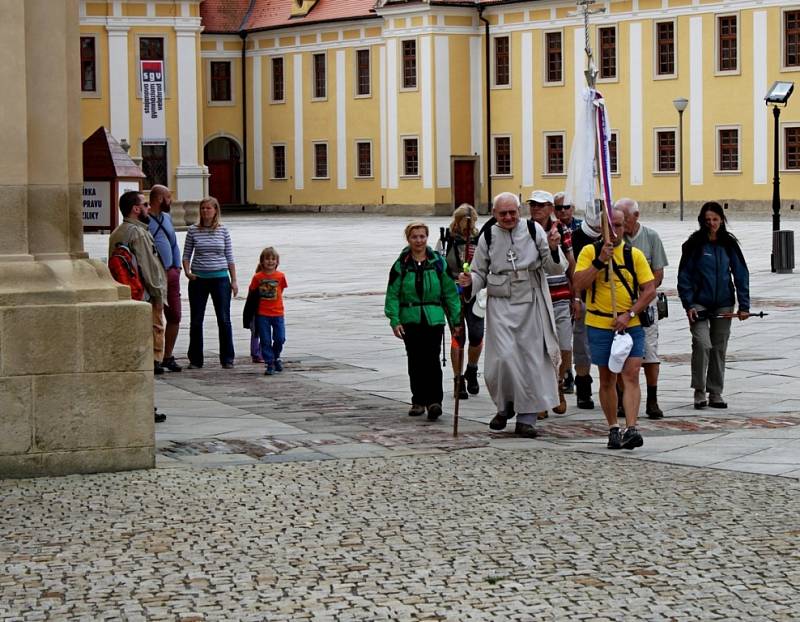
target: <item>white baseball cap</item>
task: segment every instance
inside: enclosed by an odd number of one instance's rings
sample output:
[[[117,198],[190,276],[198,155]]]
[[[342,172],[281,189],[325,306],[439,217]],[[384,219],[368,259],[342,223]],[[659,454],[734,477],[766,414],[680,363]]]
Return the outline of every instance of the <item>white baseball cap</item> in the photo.
[[[633,340],[629,333],[618,333],[614,335],[610,353],[608,367],[611,372],[616,374],[621,372],[625,362],[631,352],[633,344]]]
[[[537,190],[533,192],[527,202],[547,203],[554,204],[554,198],[552,194],[546,191],[542,190]]]

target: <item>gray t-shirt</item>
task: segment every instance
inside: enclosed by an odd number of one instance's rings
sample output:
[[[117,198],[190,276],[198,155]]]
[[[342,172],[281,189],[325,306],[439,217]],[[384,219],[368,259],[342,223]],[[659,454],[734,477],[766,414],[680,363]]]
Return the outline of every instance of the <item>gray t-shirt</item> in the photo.
[[[667,257],[660,237],[656,231],[650,228],[640,224],[639,229],[635,235],[630,237],[626,235],[624,240],[630,243],[633,247],[642,251],[646,258],[648,263],[653,271],[660,270],[668,265]]]

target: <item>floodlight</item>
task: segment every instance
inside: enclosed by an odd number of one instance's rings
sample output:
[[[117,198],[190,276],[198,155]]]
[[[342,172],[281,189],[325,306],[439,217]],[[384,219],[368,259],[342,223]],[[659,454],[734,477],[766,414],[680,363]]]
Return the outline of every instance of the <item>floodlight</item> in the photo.
[[[793,91],[794,83],[785,81],[775,81],[769,90],[765,98],[766,104],[786,104]]]

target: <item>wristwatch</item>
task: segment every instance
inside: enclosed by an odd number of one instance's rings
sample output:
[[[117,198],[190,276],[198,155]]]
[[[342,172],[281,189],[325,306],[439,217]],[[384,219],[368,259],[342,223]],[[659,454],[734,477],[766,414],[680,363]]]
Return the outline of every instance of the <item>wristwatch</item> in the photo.
[[[635,318],[637,314],[632,310],[629,310],[628,314],[631,319]]]

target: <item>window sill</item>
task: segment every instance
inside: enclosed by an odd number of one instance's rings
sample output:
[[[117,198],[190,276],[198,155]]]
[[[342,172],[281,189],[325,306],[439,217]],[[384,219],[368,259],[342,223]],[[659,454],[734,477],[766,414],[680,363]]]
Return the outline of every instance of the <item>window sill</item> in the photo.
[[[741,75],[741,69],[737,69],[735,70],[714,70],[714,76],[718,77],[737,76]]]
[[[271,181],[288,181],[288,179],[287,177],[279,178],[275,177],[271,177],[270,180]]]
[[[417,174],[418,175],[399,175],[400,179],[409,180],[418,180],[422,177],[421,176]]]
[[[311,177],[311,180],[314,181],[330,181],[330,177],[328,176],[324,176],[326,177]]]
[[[712,173],[717,176],[736,176],[742,174],[742,170],[716,170]]]
[[[315,97],[310,99],[311,103],[327,102],[328,100],[327,96],[323,97]]]
[[[98,91],[82,91],[81,94],[81,98],[84,99],[98,99],[102,98],[102,94]]]
[[[506,174],[493,173],[491,176],[494,179],[508,179],[513,178],[513,174],[510,173]]]
[[[680,175],[680,171],[661,171],[655,170],[650,173],[655,177],[676,177]]]
[[[560,172],[562,173],[557,173],[547,172],[542,174],[543,177],[548,178],[562,178],[566,177],[566,173]]]
[[[372,92],[365,94],[356,94],[354,95],[354,99],[371,99],[372,97]]]
[[[284,99],[282,100],[271,100],[268,102],[272,105],[281,105],[286,103],[286,100]]]
[[[510,82],[509,84],[492,84],[491,89],[492,90],[512,90],[512,86]]]
[[[357,180],[374,180],[374,176],[372,175],[368,176],[355,176],[354,179]]]
[[[674,80],[678,79],[678,74],[676,73],[672,73],[674,74],[653,75],[653,80],[656,81],[670,80]]]
[[[562,81],[544,82],[542,86],[545,88],[556,87],[563,87],[565,83],[564,83],[563,79]]]
[[[236,102],[232,100],[222,100],[218,101],[207,101],[207,107],[232,107],[236,105]]]

